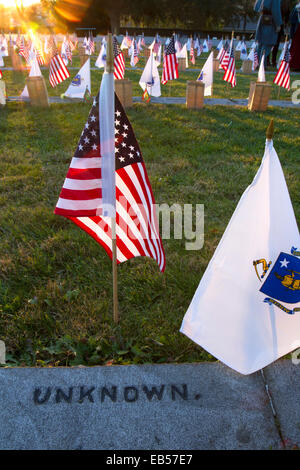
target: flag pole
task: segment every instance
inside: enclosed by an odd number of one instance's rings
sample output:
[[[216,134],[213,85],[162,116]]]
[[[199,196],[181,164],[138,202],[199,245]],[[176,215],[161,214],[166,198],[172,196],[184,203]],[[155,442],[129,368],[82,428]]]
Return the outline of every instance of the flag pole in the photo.
[[[274,131],[274,121],[272,118],[269,124],[266,132],[266,137],[268,141],[269,139],[269,141],[273,139]]]
[[[113,286],[113,314],[114,322],[117,323],[119,322],[118,297],[117,280],[117,257],[116,234],[116,217],[112,217],[111,220],[112,247],[112,264]],[[106,65],[105,70],[109,73],[114,73],[114,62],[113,49],[112,34],[108,32],[107,44]]]

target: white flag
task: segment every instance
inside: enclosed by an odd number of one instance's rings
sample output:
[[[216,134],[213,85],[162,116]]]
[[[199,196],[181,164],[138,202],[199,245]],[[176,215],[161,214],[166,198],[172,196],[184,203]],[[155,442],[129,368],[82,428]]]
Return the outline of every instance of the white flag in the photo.
[[[245,42],[242,42],[241,50],[240,59],[243,61],[247,60],[248,55],[247,50],[247,46]]]
[[[211,96],[212,94],[213,80],[213,56],[214,56],[213,52],[211,52],[204,65],[201,72],[200,71],[199,80],[200,80],[205,84],[204,95],[205,96]]]
[[[42,75],[36,56],[32,61],[31,64],[32,62],[31,68],[29,73],[29,77],[37,77]],[[20,97],[25,98],[29,98],[29,94],[28,92],[27,85],[25,85],[25,87],[22,92],[20,96]]]
[[[243,374],[253,373],[300,346],[300,237],[293,209],[282,169],[272,141],[267,140],[264,157],[260,167],[252,183],[244,193],[210,262],[203,276],[183,321],[180,331],[230,367]]]
[[[105,67],[106,63],[106,41],[104,44],[102,41],[102,45],[97,59],[95,63],[95,66],[99,68]]]
[[[265,71],[264,64],[265,58],[265,54],[263,53],[261,60],[259,69],[258,74],[258,82],[266,82]]]
[[[224,39],[220,40],[219,45],[218,43],[217,50],[219,50],[220,51],[223,47],[223,40]]]
[[[205,53],[209,52],[207,41],[208,40],[204,40],[203,47],[203,52]]]
[[[91,86],[90,63],[90,59],[89,57],[81,68],[70,84],[64,96],[71,98],[83,99],[87,89],[91,94]]]
[[[151,52],[139,82],[139,84],[144,91],[147,86],[147,91],[149,95],[157,97],[161,96],[160,79],[156,61],[155,61],[153,56],[153,52]]]
[[[176,53],[176,57],[179,58],[185,58],[186,60],[186,67],[188,68],[189,65],[188,60],[187,44],[185,44],[181,49],[180,51]]]

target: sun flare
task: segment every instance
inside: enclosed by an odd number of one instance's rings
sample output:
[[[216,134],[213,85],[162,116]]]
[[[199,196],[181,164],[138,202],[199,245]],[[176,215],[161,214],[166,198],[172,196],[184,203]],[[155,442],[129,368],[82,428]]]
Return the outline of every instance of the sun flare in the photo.
[[[20,6],[26,7],[30,6],[30,5],[39,3],[39,0],[0,0],[0,6],[4,6],[4,7],[9,8],[22,7]]]

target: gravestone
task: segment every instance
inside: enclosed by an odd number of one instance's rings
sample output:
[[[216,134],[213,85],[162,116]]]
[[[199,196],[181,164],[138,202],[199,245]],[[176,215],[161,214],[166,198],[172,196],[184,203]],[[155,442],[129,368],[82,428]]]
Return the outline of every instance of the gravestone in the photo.
[[[280,441],[262,379],[259,373],[244,377],[219,363],[198,363],[177,365],[146,365],[63,368],[0,368],[0,422],[5,424],[0,427],[0,449],[50,450],[55,449],[153,450],[166,449],[170,450],[225,449],[276,449],[280,447]]]

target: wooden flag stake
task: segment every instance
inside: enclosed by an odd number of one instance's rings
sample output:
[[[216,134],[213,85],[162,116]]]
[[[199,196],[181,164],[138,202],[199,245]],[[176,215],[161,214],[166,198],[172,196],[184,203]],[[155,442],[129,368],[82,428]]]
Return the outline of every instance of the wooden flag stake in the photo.
[[[272,140],[273,139],[274,131],[274,121],[272,118],[267,129],[266,133],[266,137],[268,140]]]
[[[112,216],[111,221],[112,248],[112,263],[113,285],[113,317],[115,323],[119,323],[118,295],[117,276],[117,256],[116,233],[116,218]],[[109,73],[114,73],[114,62],[113,47],[112,34],[108,33],[107,45],[106,64],[105,70]]]

